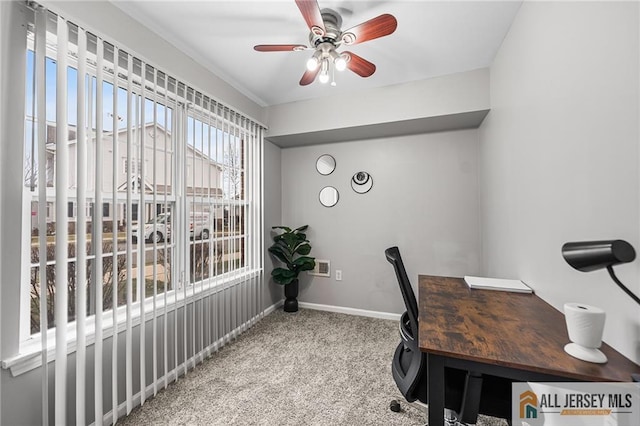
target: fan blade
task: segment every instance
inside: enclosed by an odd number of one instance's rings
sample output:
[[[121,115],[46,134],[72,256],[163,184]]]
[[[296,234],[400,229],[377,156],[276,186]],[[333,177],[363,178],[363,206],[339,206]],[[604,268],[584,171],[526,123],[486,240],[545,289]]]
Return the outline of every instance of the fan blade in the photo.
[[[261,52],[287,51],[295,51],[306,50],[308,46],[295,44],[278,45],[267,44],[263,45],[258,45],[254,46],[254,50]]]
[[[310,84],[313,82],[320,71],[320,67],[316,67],[316,69],[311,71],[309,70],[305,71],[299,83],[301,86],[305,86]]]
[[[342,33],[342,42],[346,45],[353,45],[392,34],[397,29],[397,19],[392,15],[388,14],[384,14],[379,16],[347,30]]]
[[[348,56],[347,63],[347,68],[362,77],[369,77],[375,72],[376,68],[374,64],[351,52],[343,52],[341,56]]]
[[[320,9],[316,0],[296,0],[296,4],[303,16],[310,30],[315,34],[319,36],[324,36],[325,32],[324,22],[321,14]]]

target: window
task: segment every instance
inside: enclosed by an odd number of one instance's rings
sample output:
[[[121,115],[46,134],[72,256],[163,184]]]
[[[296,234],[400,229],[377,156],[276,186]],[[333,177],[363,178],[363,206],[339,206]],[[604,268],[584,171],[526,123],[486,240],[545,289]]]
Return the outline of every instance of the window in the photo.
[[[54,34],[48,32],[42,80],[43,106],[37,104],[37,62],[35,34],[30,32],[28,41],[25,125],[25,192],[32,202],[29,213],[31,222],[31,252],[29,282],[31,334],[41,332],[41,291],[47,290],[47,328],[55,327],[54,304],[57,257],[60,241],[54,237],[64,228],[67,234],[68,322],[73,322],[77,314],[74,300],[79,287],[78,276],[84,277],[87,300],[92,301],[101,293],[103,311],[139,301],[145,298],[169,293],[185,285],[216,286],[212,278],[241,273],[247,269],[249,198],[246,193],[248,141],[256,141],[256,126],[249,120],[123,51],[89,33],[86,34],[86,61],[82,65],[76,52],[79,29],[71,24],[69,54],[66,58],[66,84],[60,87],[58,51]],[[188,269],[185,281],[173,272],[182,250]],[[66,204],[66,221],[55,215],[57,203]],[[66,117],[58,111],[61,90],[65,92]],[[40,221],[38,204],[46,202],[46,218]],[[86,307],[86,315],[95,315],[96,305]],[[44,158],[45,170],[41,174],[39,158]],[[255,171],[260,171],[256,159],[251,159]],[[91,208],[96,201],[102,204],[101,210]],[[80,67],[86,78],[77,79]],[[179,222],[169,220],[172,215],[180,216]],[[39,182],[44,182],[44,191],[40,191]],[[48,239],[38,237],[43,230]],[[83,240],[86,248],[78,247]]]
[[[190,248],[191,254],[190,275],[192,283],[210,277],[239,269],[244,266],[245,210],[247,206],[246,194],[242,191],[244,176],[242,155],[244,143],[242,131],[236,124],[223,118],[219,119],[212,115],[207,116],[195,111],[189,114],[187,132],[187,196],[190,214]]]
[[[132,163],[134,167],[132,168],[131,173],[135,175],[135,174],[140,173],[143,169],[141,160],[138,160],[137,163]],[[123,159],[123,168],[122,173],[125,174],[129,173],[128,165],[129,163],[128,159],[125,156]],[[146,162],[145,165],[147,164]]]
[[[137,301],[139,292],[135,289],[139,280],[137,267],[127,260],[126,242],[135,232],[139,213],[138,202],[127,201],[127,196],[139,201],[142,187],[148,192],[150,184],[142,185],[136,172],[142,170],[142,160],[136,157],[147,155],[154,159],[154,167],[163,171],[152,184],[160,188],[154,190],[157,205],[165,203],[165,209],[170,210],[176,201],[172,192],[174,172],[174,152],[176,140],[172,135],[174,103],[153,101],[148,97],[158,93],[146,93],[144,101],[140,90],[128,89],[125,81],[120,78],[102,81],[101,93],[103,101],[99,108],[97,104],[98,87],[95,70],[89,71],[82,90],[86,92],[85,107],[91,115],[85,124],[84,170],[80,172],[79,157],[81,151],[78,128],[78,115],[69,113],[78,110],[77,62],[74,56],[69,57],[67,88],[67,130],[59,133],[55,97],[58,90],[55,77],[59,71],[55,59],[54,47],[48,44],[46,61],[45,96],[48,101],[45,106],[46,132],[47,172],[45,176],[47,199],[58,203],[57,181],[50,177],[58,173],[60,144],[65,143],[68,158],[67,177],[67,217],[70,221],[68,228],[69,313],[68,320],[73,321],[76,315],[73,299],[76,290],[77,260],[78,215],[81,208],[78,198],[79,173],[85,174],[85,206],[87,251],[86,255],[86,283],[89,300],[95,296],[95,286],[103,280],[103,310],[125,304],[127,281],[131,278],[133,286],[133,301]],[[27,66],[25,163],[30,165],[28,174],[29,194],[35,206],[32,218],[32,228],[39,228],[38,205],[40,197],[38,190],[38,158],[35,141],[37,137],[37,119],[33,118],[34,104],[33,86],[35,65],[35,52],[31,48],[27,53]],[[32,334],[40,331],[40,280],[46,280],[49,299],[54,300],[56,244],[52,241],[46,240],[46,273],[40,276],[40,239],[32,237],[30,285],[31,307],[30,321]],[[170,241],[164,241],[156,250],[155,258],[162,261],[162,273],[151,279],[145,274],[145,296],[151,294],[153,285],[161,292],[172,289],[169,270],[172,264]],[[156,142],[144,152],[134,150],[133,141],[142,134],[141,128],[154,134]],[[117,174],[116,152],[124,153],[124,165],[128,163],[128,154],[139,167],[135,170]],[[97,218],[90,207],[99,191],[103,201],[102,218]],[[102,280],[90,275],[95,269],[96,255],[102,258]],[[46,226],[50,236],[58,225],[55,215],[47,215]],[[55,327],[53,304],[49,303],[47,315],[49,328]],[[96,114],[100,109],[102,118],[102,130],[98,136]],[[95,247],[95,232],[102,232],[102,248]],[[113,47],[105,44],[105,56],[114,55]],[[113,118],[113,108],[127,113]],[[136,244],[130,254],[136,258],[140,245]],[[65,141],[56,140],[60,133],[68,135]],[[93,230],[92,222],[97,219],[102,223]],[[87,314],[94,313],[95,309],[88,308]],[[115,217],[108,215],[112,209]],[[126,57],[118,53],[120,60]]]
[[[2,295],[20,305],[6,315],[21,337],[2,362],[17,375],[41,365],[43,382],[43,422],[51,422],[46,401],[54,400],[55,423],[67,424],[67,399],[75,397],[75,406],[94,408],[97,420],[110,411],[112,423],[116,423],[123,402],[129,411],[135,403],[133,365],[154,366],[149,381],[147,368],[139,368],[139,383],[165,386],[253,324],[263,315],[262,165],[263,126],[137,58],[128,51],[103,40],[33,2],[11,2],[20,12],[8,63],[26,62],[26,76],[21,66],[10,68],[8,80],[25,81],[23,126],[12,128],[13,138],[25,140],[21,148],[24,173],[7,190],[23,207],[10,212],[19,222],[20,235],[12,237],[23,249],[13,257],[21,266],[11,273],[21,283]],[[95,372],[91,378],[86,352],[92,337]],[[54,386],[49,386],[48,361],[55,352]],[[110,345],[103,344],[116,327],[124,329],[124,339],[111,339]],[[110,386],[98,386],[110,373],[99,367],[110,363],[112,373]],[[91,423],[84,411],[77,409],[75,424]],[[85,390],[94,385],[93,406]],[[74,351],[74,372],[66,359]],[[21,45],[19,28],[28,30]],[[17,144],[11,144],[10,152],[17,155]],[[7,113],[15,122],[16,109]],[[75,374],[75,386],[66,385]],[[141,392],[140,404],[147,393]]]

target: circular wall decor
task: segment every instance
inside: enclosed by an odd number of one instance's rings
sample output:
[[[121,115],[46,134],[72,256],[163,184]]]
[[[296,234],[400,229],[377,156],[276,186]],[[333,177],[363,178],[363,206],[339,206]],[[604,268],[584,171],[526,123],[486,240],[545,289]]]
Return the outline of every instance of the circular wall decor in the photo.
[[[371,189],[373,185],[373,181],[371,176],[368,172],[361,171],[354,174],[351,180],[351,186],[353,190],[357,193],[362,194],[367,193]]]
[[[328,154],[324,154],[319,157],[316,162],[316,168],[319,174],[324,175],[328,175],[332,173],[335,169],[336,165],[336,161],[334,157]]]
[[[322,205],[326,207],[332,207],[336,205],[339,199],[339,195],[338,191],[335,187],[327,186],[322,189],[319,194],[319,200]]]

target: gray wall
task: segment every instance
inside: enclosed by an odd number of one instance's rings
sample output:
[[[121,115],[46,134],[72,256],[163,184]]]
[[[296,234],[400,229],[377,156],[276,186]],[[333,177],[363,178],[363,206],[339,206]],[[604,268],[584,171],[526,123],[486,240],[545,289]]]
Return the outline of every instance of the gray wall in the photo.
[[[366,90],[360,90],[345,94],[272,106],[267,108],[269,129],[266,136],[291,135],[392,122],[445,116],[476,111],[486,110],[489,105],[489,89],[488,84],[489,74],[487,69],[479,69],[430,79]]]
[[[410,277],[416,286],[418,273],[460,276],[478,272],[480,268],[480,248],[478,190],[478,136],[476,130],[460,131],[282,149],[282,214],[284,224],[293,227],[308,224],[313,257],[331,260],[332,278],[301,275],[300,301],[390,313],[404,312],[403,301],[391,267],[384,258],[384,249],[397,244],[400,248]],[[351,189],[350,179],[357,170],[372,174],[374,185],[369,193],[357,194]],[[333,208],[322,207],[318,200],[318,192],[327,184],[336,187],[340,194],[339,203]],[[325,153],[333,155],[337,162],[336,170],[329,176],[318,175],[315,168],[316,158]],[[335,269],[343,270],[343,281],[335,281]]]
[[[264,160],[264,194],[265,198],[264,203],[264,236],[265,248],[268,248],[272,243],[272,236],[271,227],[281,225],[282,223],[282,190],[281,167],[281,149],[268,141],[265,141]],[[265,306],[269,306],[278,302],[283,298],[283,290],[281,286],[273,282],[270,278],[270,274],[274,266],[274,259],[266,252],[264,265],[265,277],[269,277],[269,285],[265,287]]]
[[[638,2],[524,2],[491,68],[491,110],[480,129],[482,182],[481,191],[484,273],[492,276],[520,278],[532,286],[541,297],[560,309],[565,302],[581,302],[601,307],[608,313],[603,339],[630,358],[640,361],[640,307],[615,286],[605,271],[581,273],[568,266],[560,255],[563,242],[596,239],[626,239],[639,251],[640,199],[639,170],[639,19]],[[640,296],[640,260],[616,268],[619,278]]]

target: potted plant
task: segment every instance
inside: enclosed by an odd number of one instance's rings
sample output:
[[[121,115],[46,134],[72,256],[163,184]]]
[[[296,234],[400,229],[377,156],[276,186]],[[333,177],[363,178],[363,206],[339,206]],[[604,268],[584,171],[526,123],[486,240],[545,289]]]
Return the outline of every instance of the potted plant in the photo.
[[[315,258],[307,256],[311,252],[311,247],[304,232],[309,226],[305,225],[295,229],[284,226],[275,226],[271,229],[278,229],[283,231],[273,237],[274,244],[268,250],[271,254],[284,264],[284,267],[275,267],[271,274],[275,282],[284,286],[285,297],[284,312],[296,312],[298,308],[297,296],[299,287],[298,276],[300,272],[315,269]]]

